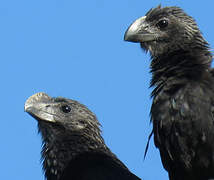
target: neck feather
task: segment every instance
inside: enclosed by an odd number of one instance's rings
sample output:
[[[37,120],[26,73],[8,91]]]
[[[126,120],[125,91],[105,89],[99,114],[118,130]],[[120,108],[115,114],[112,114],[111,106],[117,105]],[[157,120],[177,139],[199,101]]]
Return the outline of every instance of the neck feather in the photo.
[[[66,166],[73,160],[79,156],[89,152],[98,152],[102,153],[111,154],[110,150],[107,148],[102,137],[101,136],[97,136],[97,134],[88,134],[84,132],[81,133],[79,132],[66,133],[60,129],[60,132],[57,126],[53,128],[43,128],[43,126],[41,122],[39,125],[39,129],[42,135],[43,141],[43,146],[41,154],[42,154],[43,165],[43,169],[47,180],[58,180]]]
[[[193,80],[199,80],[202,76],[203,73],[209,69],[210,69],[211,65],[212,57],[211,53],[206,49],[202,49],[204,50],[199,50],[192,52],[181,50],[165,55],[160,56],[158,57],[152,58],[151,68],[152,78],[150,85],[152,87],[154,86],[155,88],[152,94],[152,96],[158,92],[166,83],[174,81],[173,82],[178,85],[182,84],[186,81]]]

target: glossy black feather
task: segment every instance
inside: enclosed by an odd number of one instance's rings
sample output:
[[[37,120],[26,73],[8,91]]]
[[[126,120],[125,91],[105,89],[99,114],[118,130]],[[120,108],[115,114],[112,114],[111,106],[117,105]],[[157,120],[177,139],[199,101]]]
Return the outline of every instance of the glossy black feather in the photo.
[[[187,36],[191,34],[188,42],[181,34],[172,29],[167,30],[177,32],[174,36],[175,40],[172,42],[169,40],[166,44],[168,51],[158,52],[158,48],[156,51],[157,56],[152,56],[151,70],[152,74],[151,86],[155,88],[152,93],[153,101],[151,112],[151,119],[153,123],[154,138],[155,144],[159,149],[164,168],[168,171],[170,180],[204,180],[214,178],[214,119],[213,115],[214,103],[214,79],[212,74],[210,64],[212,57],[208,49],[208,44],[203,38],[198,29],[194,20],[178,8],[175,17],[180,20],[176,22],[178,27],[192,26],[193,27],[182,31],[190,31],[195,28],[195,32],[186,32]],[[153,15],[159,12],[159,16],[165,16],[170,19],[173,14],[165,13],[165,10],[174,12],[176,8],[162,8],[160,13],[157,8]],[[176,46],[173,44],[177,38]],[[185,22],[186,18],[189,21]],[[183,23],[182,25],[178,23]]]
[[[64,171],[62,176],[59,180],[114,180],[138,180],[140,179],[133,174],[128,171],[129,170],[120,166],[122,165],[118,163],[111,158],[113,157],[108,156],[108,154],[101,153],[97,152],[99,153],[94,153],[82,154],[84,155],[78,157],[73,161],[71,161]]]

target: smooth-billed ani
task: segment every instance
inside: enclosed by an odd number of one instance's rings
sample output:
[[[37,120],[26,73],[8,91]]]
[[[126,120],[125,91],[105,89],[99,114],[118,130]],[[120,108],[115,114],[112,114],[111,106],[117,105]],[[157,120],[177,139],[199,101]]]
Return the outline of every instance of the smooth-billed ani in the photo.
[[[151,56],[151,72],[152,74],[151,85],[154,89],[151,95],[153,98],[153,103],[151,109],[151,120],[153,123],[153,129],[155,146],[159,149],[164,168],[168,171],[170,180],[206,180],[214,177],[214,79],[211,66],[212,56],[209,50],[209,45],[203,37],[194,19],[188,15],[180,7],[163,7],[159,6],[150,10],[145,16],[138,19],[129,27],[125,34],[125,41],[139,42],[144,50],[149,51]]]
[[[44,93],[38,93],[30,97],[29,97],[25,104],[25,110],[38,121],[38,129],[42,136],[43,142],[42,154],[43,162],[43,169],[47,180],[139,180],[141,179],[131,173],[128,169],[110,150],[106,145],[101,135],[100,125],[95,115],[85,106],[76,101],[60,97],[56,98],[53,98]]]

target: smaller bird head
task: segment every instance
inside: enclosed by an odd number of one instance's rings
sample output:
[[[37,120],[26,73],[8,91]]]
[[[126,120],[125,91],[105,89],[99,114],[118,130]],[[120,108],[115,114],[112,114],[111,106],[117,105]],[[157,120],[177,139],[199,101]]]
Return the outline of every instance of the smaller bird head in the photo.
[[[49,126],[58,127],[57,129],[62,131],[62,133],[64,128],[66,131],[71,133],[84,131],[88,128],[98,130],[99,128],[99,123],[97,120],[95,115],[85,106],[76,101],[64,98],[59,97],[55,98],[53,98],[44,93],[38,93],[28,98],[25,104],[25,111],[27,112],[37,120],[41,124],[45,122],[45,124]]]
[[[24,108],[26,112],[27,112],[38,121],[38,129],[42,136],[43,142],[42,154],[43,166],[44,172],[47,179],[59,179],[63,171],[70,161],[76,158],[80,155],[88,152],[101,151],[106,151],[111,152],[107,148],[101,135],[100,125],[95,115],[85,106],[74,100],[58,97],[57,98],[51,97],[44,93],[36,93],[27,99]]]
[[[207,46],[207,42],[203,38],[193,18],[187,15],[181,8],[177,7],[163,7],[159,6],[148,11],[145,16],[141,17],[132,23],[125,33],[124,40],[126,41],[137,42],[141,43],[141,47],[145,50],[150,52],[153,57],[165,54],[166,53],[171,53],[172,51],[183,50],[188,49],[191,45],[195,48],[200,48],[200,46]]]

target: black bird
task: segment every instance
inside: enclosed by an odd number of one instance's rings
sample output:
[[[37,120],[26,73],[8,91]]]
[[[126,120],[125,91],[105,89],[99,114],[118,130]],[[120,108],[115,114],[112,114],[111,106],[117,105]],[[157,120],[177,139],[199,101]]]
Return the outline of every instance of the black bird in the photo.
[[[25,110],[38,121],[38,129],[42,136],[43,142],[42,154],[43,162],[43,169],[47,180],[139,180],[141,179],[131,173],[128,169],[110,150],[106,145],[101,135],[100,125],[96,117],[88,108],[76,101],[60,97],[56,98],[52,98],[44,93],[38,93],[30,97],[29,97],[25,104]]]
[[[203,37],[194,19],[188,15],[180,7],[163,7],[159,6],[150,10],[145,16],[138,19],[129,27],[125,34],[125,41],[139,42],[144,50],[149,51],[151,56],[151,72],[152,74],[151,85],[154,89],[151,95],[153,98],[153,103],[151,109],[151,120],[153,123],[153,129],[155,146],[159,149],[163,165],[168,172],[170,180],[206,180],[210,178],[214,178],[214,82],[213,71],[211,67],[212,55],[209,49],[209,45]]]

